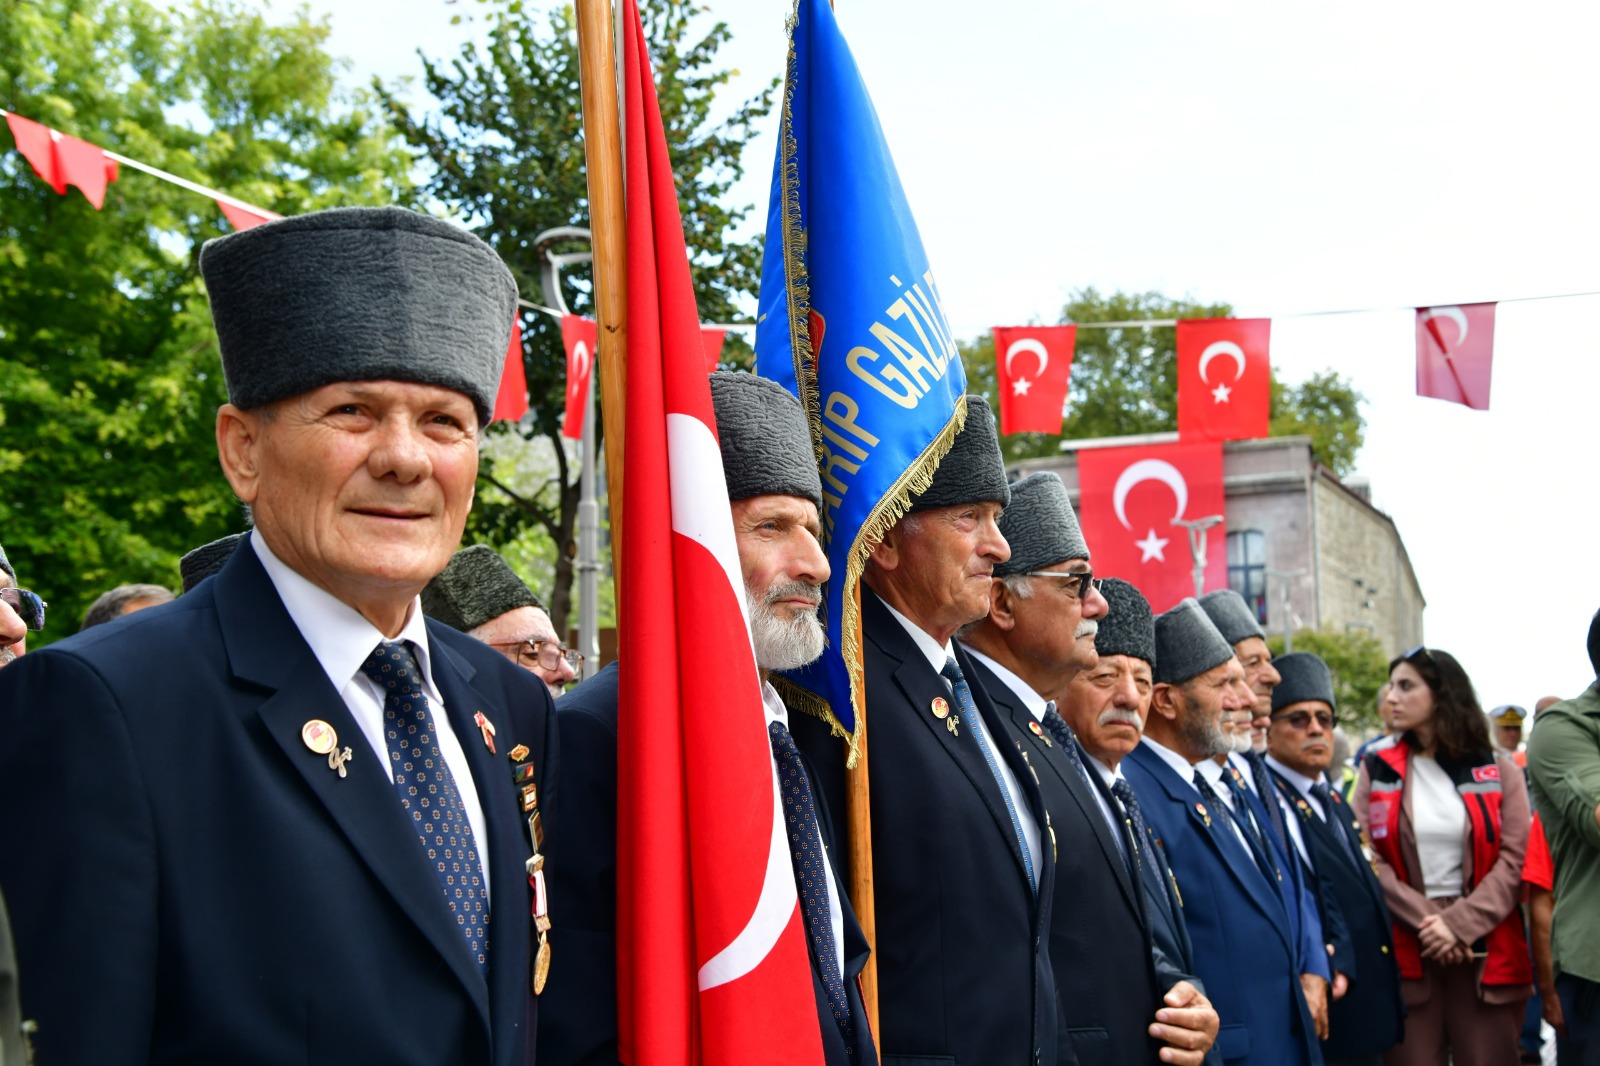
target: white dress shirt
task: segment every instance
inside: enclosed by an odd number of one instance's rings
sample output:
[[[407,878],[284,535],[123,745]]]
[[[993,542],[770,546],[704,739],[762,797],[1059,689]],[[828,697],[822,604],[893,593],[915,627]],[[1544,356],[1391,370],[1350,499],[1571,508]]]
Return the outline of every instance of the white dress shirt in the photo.
[[[1292,785],[1316,817],[1326,823],[1327,817],[1320,802],[1311,791],[1314,781],[1282,763],[1269,753],[1265,758],[1267,765]],[[1286,825],[1302,860],[1311,866],[1311,862],[1300,827],[1298,814],[1283,802]]]
[[[377,762],[392,784],[395,773],[390,763],[384,725],[384,693],[380,686],[361,671],[362,665],[385,636],[354,609],[302,576],[274,555],[257,529],[251,533],[250,542],[290,617],[362,731]],[[410,643],[422,675],[424,690],[431,707],[440,751],[452,774],[476,842],[484,877],[484,892],[487,900],[490,885],[489,852],[485,818],[468,761],[446,713],[444,702],[431,676],[429,643],[419,600],[414,598],[406,622],[396,640]]]
[[[829,914],[840,978],[843,979],[843,913],[839,902],[841,890],[825,845],[822,849],[824,870],[829,888]],[[787,709],[778,693],[769,682],[764,682],[762,689],[763,702],[767,723],[777,722],[782,724],[785,730],[789,729]],[[814,797],[817,783],[812,782]]]
[[[1040,843],[1040,830],[1027,804],[1024,792],[997,745],[982,717],[979,713],[973,722],[967,724],[981,732],[993,753],[1003,781],[1012,801],[1028,847],[1030,860],[1037,872]],[[953,697],[953,687],[941,673],[947,660],[954,657],[953,644],[947,641],[942,646],[916,624],[884,601],[884,605],[909,635],[935,672],[941,674],[941,680]],[[973,679],[967,678],[969,688],[974,684]]]
[[[1228,787],[1221,783],[1222,767],[1211,758],[1202,759],[1199,763],[1190,763],[1187,759],[1156,741],[1147,734],[1140,740],[1188,784],[1193,788],[1193,774],[1198,770],[1217,797],[1218,801],[1226,805],[1231,816],[1233,809]],[[1237,840],[1248,856],[1254,861],[1254,855],[1236,819],[1230,817]],[[1197,799],[1201,798],[1199,792],[1195,789]]]

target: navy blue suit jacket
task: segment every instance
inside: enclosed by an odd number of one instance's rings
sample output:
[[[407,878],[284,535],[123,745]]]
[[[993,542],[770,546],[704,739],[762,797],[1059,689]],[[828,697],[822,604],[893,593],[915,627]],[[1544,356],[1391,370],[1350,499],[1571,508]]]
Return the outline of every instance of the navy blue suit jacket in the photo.
[[[1277,884],[1262,873],[1221,815],[1211,811],[1189,780],[1183,779],[1142,741],[1120,764],[1141,803],[1149,828],[1159,837],[1183,897],[1184,920],[1193,945],[1195,964],[1222,1022],[1216,1048],[1228,1066],[1303,1066],[1322,1062],[1317,1039],[1301,988],[1298,934]]]
[[[560,914],[560,925],[551,932],[553,951],[563,962],[558,981],[554,974],[542,997],[543,1019],[538,1036],[539,1066],[613,1066],[618,1062],[616,905],[617,759],[619,666],[614,662],[558,700],[556,713],[564,766],[563,793],[547,846],[552,915]],[[850,1059],[813,959],[812,976],[825,1062],[830,1066],[877,1066],[857,980],[870,952],[844,892],[838,897],[844,920],[844,970],[847,998],[857,1025],[857,1055]],[[832,862],[838,862],[830,837],[830,820],[819,795],[819,824]]]
[[[955,733],[931,711],[936,698],[958,713],[945,681],[878,597],[866,588],[861,593],[864,640],[881,1031],[877,1041],[884,1066],[1035,1066],[1056,1061],[1057,1000],[1048,955],[1049,919],[1055,869],[1039,787],[982,685],[973,680],[974,660],[957,644],[955,655],[995,744],[995,756],[1011,767],[1041,833],[1037,896],[1028,881],[1019,844],[1000,789],[972,735],[975,726],[962,713]],[[790,729],[816,769],[835,821],[844,817],[844,746],[818,718],[794,713]],[[841,823],[834,838],[847,839]]]
[[[545,686],[482,643],[428,622],[432,673],[468,761],[486,821],[491,912],[488,980],[481,976],[447,907],[437,879],[373,749],[292,622],[253,550],[240,550],[217,575],[174,602],[80,634],[19,660],[0,674],[0,800],[10,812],[0,878],[15,926],[25,1014],[40,1023],[35,1043],[41,1063],[260,1063],[523,1064],[535,1010],[529,1000],[530,894],[524,867],[530,847],[507,752],[524,743],[544,791],[555,759],[554,716]],[[302,725],[312,718],[329,722],[353,752],[343,779],[301,741]],[[489,754],[472,716],[480,710],[496,727],[499,755]]]

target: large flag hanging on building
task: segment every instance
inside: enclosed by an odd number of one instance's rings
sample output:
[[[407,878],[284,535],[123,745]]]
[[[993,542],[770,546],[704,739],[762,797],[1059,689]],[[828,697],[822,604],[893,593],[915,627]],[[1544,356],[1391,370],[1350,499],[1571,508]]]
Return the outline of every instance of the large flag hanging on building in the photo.
[[[823,602],[829,649],[820,661],[792,676],[796,683],[828,704],[796,697],[790,704],[826,716],[851,742],[851,763],[856,758],[863,682],[858,585],[870,549],[904,512],[912,492],[924,490],[965,419],[965,376],[931,270],[870,98],[827,0],[798,0],[792,26],[762,275],[756,348],[758,372],[785,385],[806,403],[823,483],[824,541],[833,572]]]
[[[1180,321],[1176,326],[1178,432],[1182,440],[1232,440],[1268,437],[1270,416],[1270,319],[1202,319]]]
[[[1450,401],[1478,410],[1489,410],[1496,303],[1472,304],[1418,308],[1416,322],[1417,359],[1417,395]]]
[[[1220,442],[1081,449],[1078,453],[1079,515],[1085,538],[1092,546],[1095,573],[1123,578],[1138,586],[1158,613],[1195,594],[1193,557],[1186,528],[1174,523],[1225,514],[1221,446]],[[1219,524],[1208,531],[1204,576],[1207,591],[1227,587],[1225,527]]]
[[[818,1064],[823,1060],[818,1013],[755,661],[679,207],[637,5],[627,0],[624,17],[627,249],[627,351],[623,563],[619,737],[618,875],[619,1031],[623,1060],[634,1066],[732,1066],[751,1063]]]
[[[1060,434],[1075,347],[1076,325],[1044,327],[993,327],[999,392],[1001,434],[1025,432]]]

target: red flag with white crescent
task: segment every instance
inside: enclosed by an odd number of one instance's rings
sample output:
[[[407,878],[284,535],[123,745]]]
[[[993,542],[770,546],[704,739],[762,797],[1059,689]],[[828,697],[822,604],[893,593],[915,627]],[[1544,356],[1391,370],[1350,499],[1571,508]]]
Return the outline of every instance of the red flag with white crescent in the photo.
[[[1177,420],[1180,440],[1232,440],[1261,438],[1269,435],[1270,406],[1270,319],[1203,319],[1179,321],[1176,328],[1177,372]]]
[[[1417,366],[1417,395],[1445,400],[1479,410],[1489,410],[1496,303],[1418,307],[1416,320]]]
[[[1078,452],[1079,514],[1084,536],[1092,548],[1095,573],[1120,577],[1136,584],[1158,613],[1195,594],[1194,561],[1187,529],[1173,523],[1224,515],[1222,447],[1218,442],[1082,449]],[[1204,578],[1206,590],[1227,587],[1225,525],[1219,524],[1207,530]]]
[[[597,346],[597,329],[595,319],[566,314],[561,320],[561,330],[566,356],[565,413],[560,435],[578,441],[582,436],[588,393],[591,383]]]
[[[821,1030],[752,642],[676,188],[635,0],[626,0],[624,19],[628,338],[622,557],[628,578],[621,585],[618,838],[618,972],[620,1057],[632,1066],[676,1066],[822,1063]]]
[[[1060,433],[1075,346],[1076,325],[1048,327],[993,327],[1000,402],[1000,429],[1003,434],[1026,432]]]

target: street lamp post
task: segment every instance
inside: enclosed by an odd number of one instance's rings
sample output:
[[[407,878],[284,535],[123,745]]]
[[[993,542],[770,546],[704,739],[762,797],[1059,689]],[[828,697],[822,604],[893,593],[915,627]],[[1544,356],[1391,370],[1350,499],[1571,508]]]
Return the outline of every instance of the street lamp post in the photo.
[[[1196,597],[1203,595],[1207,548],[1208,530],[1224,522],[1224,515],[1212,515],[1192,520],[1175,519],[1172,524],[1185,529],[1193,559],[1193,575]]]

